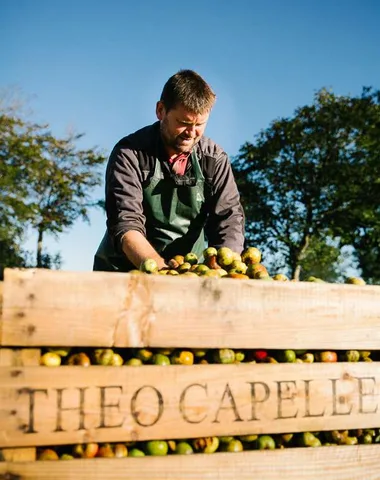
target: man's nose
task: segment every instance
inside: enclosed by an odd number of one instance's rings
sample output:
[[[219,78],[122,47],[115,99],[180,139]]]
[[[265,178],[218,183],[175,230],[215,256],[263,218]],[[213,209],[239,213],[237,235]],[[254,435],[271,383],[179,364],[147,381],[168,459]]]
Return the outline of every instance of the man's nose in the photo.
[[[186,133],[188,136],[193,138],[196,137],[196,127],[195,125],[191,125],[186,128]]]

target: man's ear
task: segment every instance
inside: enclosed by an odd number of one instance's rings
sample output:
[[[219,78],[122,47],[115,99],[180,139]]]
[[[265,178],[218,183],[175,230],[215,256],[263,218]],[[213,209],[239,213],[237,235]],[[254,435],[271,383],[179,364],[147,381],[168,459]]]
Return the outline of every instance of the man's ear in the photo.
[[[156,105],[156,115],[159,121],[163,120],[163,119],[165,112],[165,107],[162,101],[158,101]]]

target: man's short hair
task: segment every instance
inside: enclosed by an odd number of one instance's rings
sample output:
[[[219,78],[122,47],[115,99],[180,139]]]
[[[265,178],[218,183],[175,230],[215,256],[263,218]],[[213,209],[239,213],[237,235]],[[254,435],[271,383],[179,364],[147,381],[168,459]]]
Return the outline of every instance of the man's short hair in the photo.
[[[202,114],[211,110],[215,102],[216,95],[206,81],[196,72],[188,70],[181,70],[169,78],[164,86],[160,99],[164,105],[167,111],[174,108],[180,104],[187,110],[195,114]]]

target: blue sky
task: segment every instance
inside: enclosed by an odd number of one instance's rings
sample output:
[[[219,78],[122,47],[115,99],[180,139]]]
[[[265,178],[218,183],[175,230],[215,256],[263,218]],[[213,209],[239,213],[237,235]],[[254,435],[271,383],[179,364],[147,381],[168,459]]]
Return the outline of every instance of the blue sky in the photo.
[[[70,128],[86,134],[79,146],[87,148],[97,146],[107,154],[121,137],[155,121],[155,104],[167,79],[180,68],[196,69],[211,85],[217,94],[217,102],[211,115],[206,132],[232,156],[237,154],[241,145],[247,141],[253,141],[255,135],[277,117],[291,115],[298,106],[311,103],[316,90],[326,86],[339,94],[355,94],[360,92],[363,85],[380,88],[380,2],[372,0],[236,0],[232,2],[219,0],[183,2],[168,0],[110,0],[106,1],[68,0],[0,0],[0,89],[16,87],[28,98],[33,120],[48,123],[56,136],[63,136]],[[79,221],[69,230],[57,238],[46,238],[46,245],[50,252],[62,252],[64,270],[91,270],[94,253],[105,229],[104,213],[93,211],[90,226]],[[32,232],[25,243],[28,248],[34,248],[36,240]],[[102,198],[103,187],[93,194]]]

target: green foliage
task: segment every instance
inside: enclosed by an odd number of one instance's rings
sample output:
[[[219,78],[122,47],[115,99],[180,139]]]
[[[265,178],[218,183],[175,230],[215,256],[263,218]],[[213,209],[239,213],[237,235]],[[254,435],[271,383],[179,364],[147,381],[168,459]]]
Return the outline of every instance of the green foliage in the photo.
[[[267,255],[271,254],[276,261],[288,266],[292,276],[299,277],[303,261],[313,245],[324,246],[325,264],[331,255],[324,239],[331,238],[338,242],[334,255],[337,259],[338,250],[345,245],[354,245],[354,254],[367,277],[379,282],[378,272],[372,262],[379,264],[380,214],[380,164],[378,160],[380,152],[380,92],[365,88],[359,97],[337,96],[323,89],[316,93],[314,103],[297,109],[293,117],[277,119],[265,130],[259,133],[254,144],[248,143],[243,145],[233,163],[247,219],[247,234],[249,242],[262,248]],[[368,251],[368,243],[372,245],[371,256]]]
[[[356,249],[356,256],[362,268],[362,275],[368,284],[380,284],[380,244],[378,231],[380,230],[374,228],[370,233],[366,232],[353,238],[352,242]]]
[[[88,220],[88,210],[98,203],[92,199],[93,188],[102,183],[102,166],[107,158],[95,149],[80,149],[76,146],[84,134],[71,134],[63,138],[57,138],[48,130],[48,126],[35,124],[23,119],[20,113],[0,103],[0,222],[3,232],[0,231],[0,239],[3,243],[3,247],[0,251],[0,264],[12,266],[18,265],[23,266],[26,262],[26,255],[21,246],[26,229],[31,227],[38,233],[37,257],[36,266],[43,267],[59,266],[61,261],[59,257],[50,255],[43,250],[44,234],[58,234],[71,227],[78,218]]]
[[[21,250],[20,246],[17,241],[15,236],[11,235],[8,229],[0,226],[0,265],[5,265],[5,264],[9,267],[22,267],[26,266],[25,253]]]
[[[344,282],[348,268],[352,271],[356,270],[356,265],[349,249],[341,248],[338,247],[338,242],[334,242],[328,238],[320,239],[312,238],[310,245],[306,252],[304,257],[300,262],[301,269],[300,280],[306,280],[311,276],[322,278],[327,282],[338,283]]]

